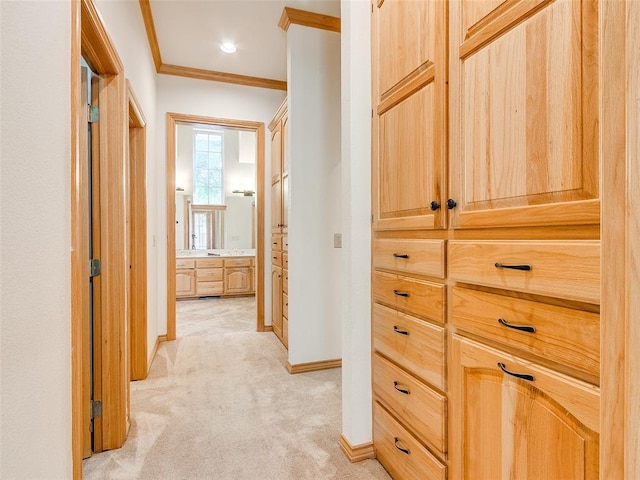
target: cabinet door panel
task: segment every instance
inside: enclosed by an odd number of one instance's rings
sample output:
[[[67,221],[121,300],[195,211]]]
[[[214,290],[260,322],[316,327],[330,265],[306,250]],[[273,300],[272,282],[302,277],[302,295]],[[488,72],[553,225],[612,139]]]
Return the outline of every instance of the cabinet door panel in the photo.
[[[176,296],[190,296],[195,294],[195,287],[196,281],[195,270],[176,270]]]
[[[282,340],[282,269],[276,266],[272,266],[272,325],[274,333]]]
[[[378,177],[377,219],[379,228],[434,228],[434,213],[429,209],[430,202],[439,198],[436,191],[437,177],[434,152],[434,84],[430,83],[416,93],[379,116],[379,157],[377,173]]]
[[[281,125],[279,122],[272,133],[271,142],[271,175],[272,183],[276,182],[279,178],[281,173],[282,163],[282,138]]]
[[[225,293],[248,293],[252,291],[250,268],[246,267],[241,267],[237,268],[225,268]]]
[[[282,233],[282,182],[279,180],[272,184],[271,191],[271,229],[272,233]]]
[[[453,226],[458,227],[507,226],[595,223],[599,222],[597,135],[597,17],[592,2],[561,0],[549,3],[516,1],[502,2],[473,2],[466,0],[461,9],[453,8],[452,35],[452,101],[451,159],[453,171],[450,195],[458,204],[453,213]]]
[[[435,43],[436,2],[419,0],[385,0],[377,5],[377,54],[379,94],[382,95],[410,74],[426,63],[435,61],[434,57],[436,48]],[[416,32],[425,32],[422,36]]]
[[[550,478],[598,479],[599,445],[599,389],[595,387],[496,350],[454,335],[451,369],[451,400],[450,404],[452,444],[450,450],[450,467],[453,478],[516,478],[524,480]],[[499,362],[510,372],[532,374],[533,381],[518,379],[500,370]]]

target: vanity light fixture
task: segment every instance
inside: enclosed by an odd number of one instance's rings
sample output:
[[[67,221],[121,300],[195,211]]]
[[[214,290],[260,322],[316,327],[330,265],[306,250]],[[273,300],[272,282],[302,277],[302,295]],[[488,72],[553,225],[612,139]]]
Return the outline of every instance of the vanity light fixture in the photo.
[[[244,195],[245,196],[253,196],[255,192],[252,190],[233,190],[232,193],[239,193]]]
[[[230,42],[223,42],[220,46],[220,48],[223,52],[228,53],[235,53],[237,49],[234,43]]]

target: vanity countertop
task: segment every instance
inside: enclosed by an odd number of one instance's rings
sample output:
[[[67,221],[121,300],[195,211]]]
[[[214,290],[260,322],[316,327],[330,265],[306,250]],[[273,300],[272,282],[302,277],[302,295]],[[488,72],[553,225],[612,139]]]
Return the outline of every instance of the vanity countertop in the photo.
[[[184,251],[179,251],[175,254],[177,259],[199,258],[225,258],[248,257],[255,257],[255,253],[251,251],[244,251],[242,250],[238,251],[234,250],[224,251],[191,250],[190,250]]]

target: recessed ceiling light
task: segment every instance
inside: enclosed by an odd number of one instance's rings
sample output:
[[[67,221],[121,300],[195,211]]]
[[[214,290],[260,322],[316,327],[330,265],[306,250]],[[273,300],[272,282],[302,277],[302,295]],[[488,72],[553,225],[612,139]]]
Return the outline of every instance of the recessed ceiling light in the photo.
[[[225,42],[221,44],[220,48],[223,52],[228,53],[232,53],[236,52],[237,49],[235,45],[231,42]]]

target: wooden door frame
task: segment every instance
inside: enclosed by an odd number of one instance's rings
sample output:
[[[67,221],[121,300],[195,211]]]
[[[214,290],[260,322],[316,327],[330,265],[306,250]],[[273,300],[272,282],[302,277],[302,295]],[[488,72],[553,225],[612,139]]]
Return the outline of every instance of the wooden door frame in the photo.
[[[176,128],[177,124],[195,123],[251,130],[255,131],[257,136],[256,187],[257,216],[258,218],[256,256],[257,280],[256,296],[257,308],[257,332],[266,331],[264,323],[264,229],[264,177],[265,161],[264,157],[265,143],[265,125],[261,122],[227,119],[178,113],[167,113],[166,130],[167,162],[166,176],[167,214],[167,340],[176,340],[176,280],[175,206]]]
[[[104,87],[99,94],[101,113],[98,127],[100,151],[100,203],[102,207],[100,214],[102,261],[100,316],[103,324],[99,326],[102,336],[101,371],[95,381],[101,383],[102,395],[102,416],[97,418],[97,429],[102,432],[94,443],[101,449],[118,448],[125,442],[128,426],[128,382],[125,334],[126,328],[126,289],[128,274],[126,266],[127,258],[125,232],[125,170],[126,164],[125,139],[127,124],[126,86],[123,65],[106,31],[92,0],[71,0],[71,206],[71,349],[72,355],[71,388],[71,442],[73,479],[81,479],[82,475],[83,410],[90,407],[82,403],[83,375],[83,357],[88,346],[83,344],[84,322],[89,306],[88,284],[89,280],[88,237],[85,221],[88,216],[88,182],[83,179],[86,169],[81,159],[80,131],[87,126],[82,124],[82,111],[87,108],[81,102],[81,56],[85,59],[94,71],[102,78]]]
[[[148,373],[147,312],[147,209],[146,186],[146,122],[142,110],[129,81],[127,81],[127,94],[129,119],[128,130],[128,157],[127,236],[129,260],[128,311],[130,366],[129,371],[131,380],[141,380],[146,378]]]

